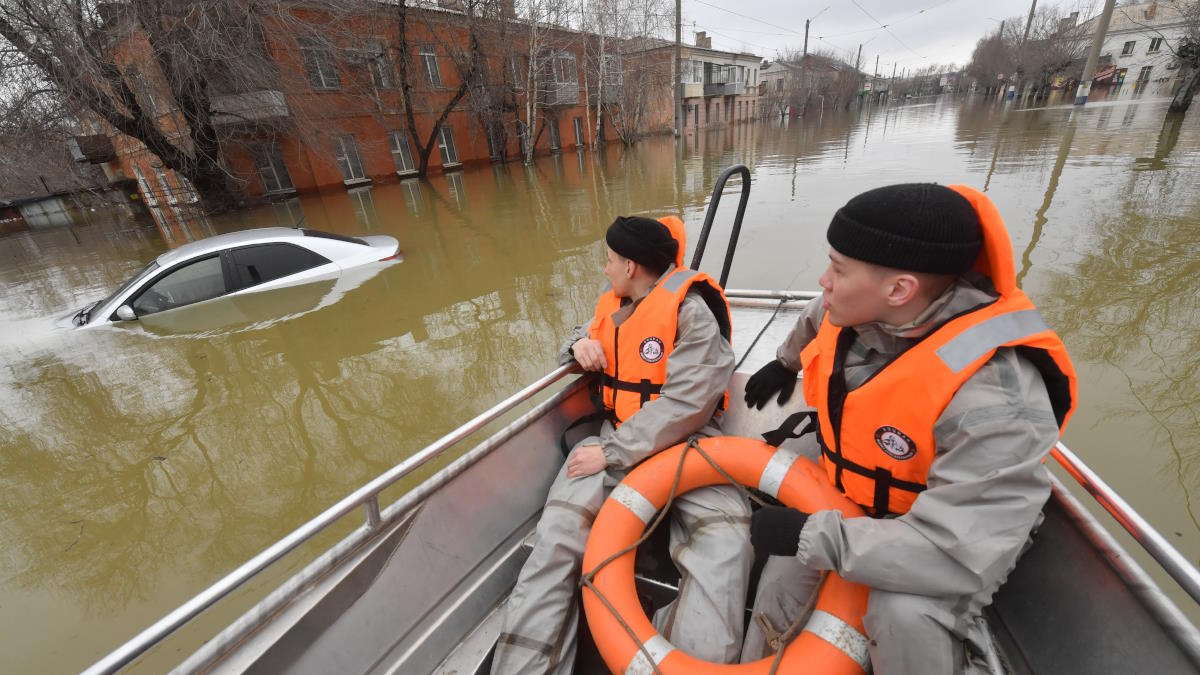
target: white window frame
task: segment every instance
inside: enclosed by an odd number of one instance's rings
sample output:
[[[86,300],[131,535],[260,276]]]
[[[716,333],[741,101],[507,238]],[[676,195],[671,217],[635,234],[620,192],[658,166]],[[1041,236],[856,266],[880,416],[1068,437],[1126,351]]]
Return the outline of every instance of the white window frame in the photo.
[[[444,125],[439,128],[438,141],[438,145],[442,160],[443,167],[453,166],[457,166],[461,165],[457,153],[452,131],[448,125]]]
[[[143,194],[144,201],[148,207],[155,208],[159,206],[158,201],[153,192],[140,167],[134,166],[135,177]]]
[[[527,57],[522,54],[509,55],[508,62],[508,66],[510,75],[513,81],[513,86],[518,89],[523,89],[526,83],[527,71]]]
[[[192,204],[199,202],[199,196],[190,180],[184,176],[177,173],[177,177],[180,183],[185,195],[187,203]]]
[[[175,195],[171,187],[166,174],[161,166],[151,166],[159,183],[162,188],[168,204],[174,206],[178,204],[178,200]]]
[[[340,171],[343,177],[344,184],[354,184],[368,181],[365,173],[357,146],[356,140],[352,133],[334,137],[335,157]]]
[[[553,59],[552,66],[552,75],[556,84],[578,84],[578,73],[576,59],[574,53],[566,51],[556,53]]]
[[[437,88],[444,87],[437,61],[437,55],[432,46],[423,46],[418,49],[420,59],[426,73],[427,80],[432,87]]]
[[[264,190],[264,194],[283,194],[295,192],[294,185],[285,164],[282,163],[282,158],[277,143],[262,144],[252,153],[256,170]],[[269,175],[264,172],[269,170]],[[283,164],[281,168],[278,164]]]
[[[402,131],[389,131],[389,138],[391,151],[396,169],[398,175],[406,175],[417,172],[407,133]]]
[[[301,50],[302,62],[312,88],[320,91],[340,89],[340,78],[330,50],[316,43],[312,40],[302,38],[297,41]]]
[[[1164,42],[1164,37],[1157,37],[1151,38],[1147,53],[1149,54],[1154,53],[1158,53],[1161,49]]]
[[[369,43],[365,59],[372,83],[377,89],[391,89],[396,87],[396,74],[386,49],[378,40]]]
[[[619,54],[610,53],[601,55],[601,74],[605,86],[620,87],[623,83],[623,75],[621,59]]]
[[[576,147],[582,147],[585,143],[585,137],[583,123],[583,118],[577,116],[573,118],[573,127]]]
[[[1125,41],[1121,53],[1122,56],[1129,55],[1133,54],[1136,45],[1136,41]]]

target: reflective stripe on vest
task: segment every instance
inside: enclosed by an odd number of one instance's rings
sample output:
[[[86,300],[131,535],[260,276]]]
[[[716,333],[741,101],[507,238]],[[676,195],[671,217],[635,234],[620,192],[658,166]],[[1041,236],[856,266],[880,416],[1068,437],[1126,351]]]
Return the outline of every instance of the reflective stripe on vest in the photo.
[[[804,394],[809,404],[817,408],[822,461],[831,481],[849,497],[878,516],[906,513],[925,486],[929,467],[937,453],[933,427],[959,388],[1002,347],[1013,347],[1041,370],[1061,430],[1073,410],[1076,398],[1076,376],[1064,345],[1042,318],[1029,298],[1016,287],[1007,232],[987,198],[968,188],[950,186],[971,201],[982,221],[984,237],[981,263],[1001,295],[995,301],[955,316],[894,357],[852,391],[848,391],[844,376],[845,359],[857,334],[853,329],[835,327],[825,317],[817,335],[801,353]]]

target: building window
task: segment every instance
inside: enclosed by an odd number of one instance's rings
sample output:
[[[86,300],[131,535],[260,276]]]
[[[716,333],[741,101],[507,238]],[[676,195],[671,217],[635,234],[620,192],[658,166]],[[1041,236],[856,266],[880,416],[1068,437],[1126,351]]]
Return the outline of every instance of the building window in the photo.
[[[264,193],[270,194],[294,191],[294,187],[282,157],[281,149],[278,143],[272,143],[268,145],[258,147],[253,154],[256,169],[263,186]]]
[[[403,132],[399,131],[389,131],[389,138],[391,151],[397,172],[401,174],[413,172],[416,170],[407,135]]]
[[[518,54],[509,57],[508,62],[509,75],[515,88],[522,89],[525,85],[527,74],[527,70],[528,60],[526,56]]]
[[[703,77],[704,63],[700,61],[692,61],[693,73],[693,83],[703,83]]]
[[[547,122],[551,150],[561,150],[561,138],[559,124],[557,118],[549,118]]]
[[[575,117],[573,121],[575,140],[576,147],[581,147],[585,144],[584,137],[583,121],[581,117]]]
[[[437,57],[432,47],[421,47],[419,53],[421,61],[426,72],[427,78],[432,87],[439,88],[443,86],[437,61]]]
[[[386,50],[381,43],[373,42],[369,44],[366,56],[366,63],[373,85],[379,89],[388,89],[396,86],[395,72]]]
[[[614,87],[618,87],[623,83],[621,64],[619,55],[615,54],[603,54],[601,61],[601,75],[605,86]]]
[[[442,126],[439,130],[439,149],[441,153],[442,162],[443,166],[458,165],[459,161],[457,154],[451,129],[447,126]]]
[[[694,122],[694,126],[697,127],[699,126],[699,113],[698,104],[692,106]]]
[[[1144,83],[1149,81],[1151,73],[1153,66],[1145,66],[1140,69],[1137,79],[1137,83]]]
[[[322,90],[336,89],[340,87],[340,80],[330,51],[311,39],[299,39],[299,43],[303,62],[308,75],[311,86],[315,89]]]
[[[144,197],[144,200],[148,207],[154,208],[158,206],[158,201],[153,191],[148,183],[139,167],[134,168],[136,179]]]
[[[1133,53],[1137,41],[1128,41],[1125,42],[1122,50],[1121,55],[1129,55]]]
[[[1146,53],[1157,53],[1161,49],[1163,42],[1163,38],[1158,37],[1151,39],[1149,47]]]
[[[193,185],[189,179],[184,176],[176,174],[185,195],[187,203],[193,204],[199,202],[199,197],[195,190]]]
[[[365,180],[366,176],[364,172],[354,136],[349,134],[334,138],[334,147],[337,164],[345,182]]]
[[[178,205],[178,200],[171,187],[163,168],[159,166],[152,166],[158,182],[161,187],[164,194],[169,205]]]
[[[575,54],[568,52],[561,52],[554,57],[553,64],[553,76],[556,83],[578,83]]]
[[[691,61],[687,59],[680,60],[681,83],[687,84],[693,82],[692,69]]]

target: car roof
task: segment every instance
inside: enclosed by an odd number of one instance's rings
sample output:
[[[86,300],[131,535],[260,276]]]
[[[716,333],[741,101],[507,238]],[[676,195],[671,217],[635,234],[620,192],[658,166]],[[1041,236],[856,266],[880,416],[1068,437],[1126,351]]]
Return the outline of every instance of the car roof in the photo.
[[[162,254],[156,259],[158,264],[165,267],[198,256],[236,246],[257,243],[304,238],[304,232],[299,229],[280,227],[269,227],[226,233],[187,243]]]

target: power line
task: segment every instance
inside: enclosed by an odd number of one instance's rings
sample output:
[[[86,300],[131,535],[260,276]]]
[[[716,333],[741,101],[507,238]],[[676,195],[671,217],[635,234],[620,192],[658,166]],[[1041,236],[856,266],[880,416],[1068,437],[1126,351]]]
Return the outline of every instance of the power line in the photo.
[[[851,0],[852,3],[869,18],[877,23],[881,29],[888,33],[896,41],[915,55],[923,59],[926,58],[914,50],[896,36],[888,27],[873,16],[856,0]]]

